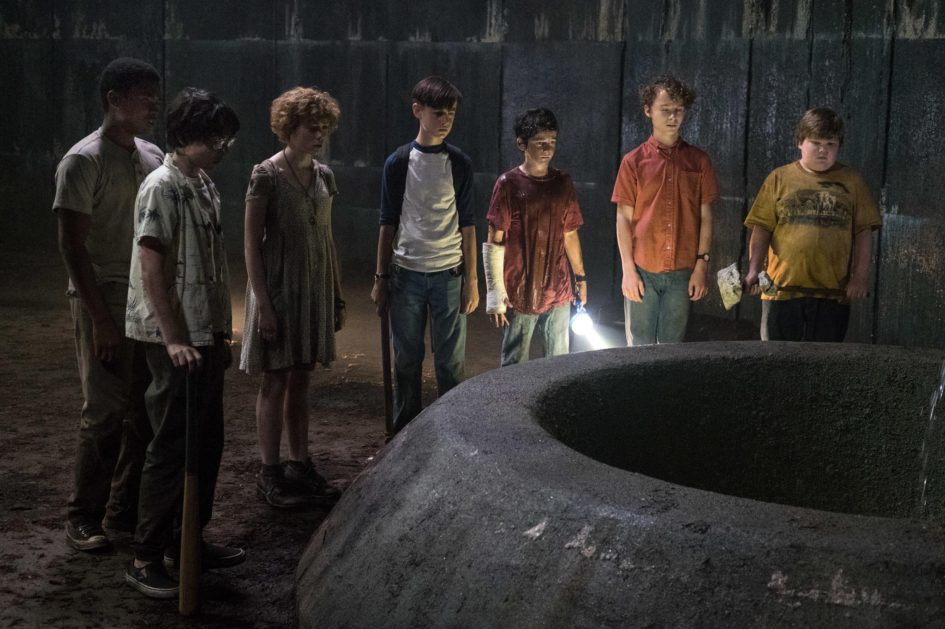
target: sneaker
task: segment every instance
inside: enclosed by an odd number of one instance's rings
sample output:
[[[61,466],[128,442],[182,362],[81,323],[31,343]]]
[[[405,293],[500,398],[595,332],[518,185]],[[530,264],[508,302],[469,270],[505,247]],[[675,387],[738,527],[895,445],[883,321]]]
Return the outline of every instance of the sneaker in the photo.
[[[77,550],[84,551],[93,551],[105,549],[111,546],[111,543],[100,525],[88,523],[82,523],[75,525],[68,521],[66,528],[66,532],[67,540],[70,546]]]
[[[243,563],[247,557],[244,549],[205,542],[202,547],[201,558],[201,569],[206,570],[227,568]],[[179,567],[179,549],[167,549],[164,555],[165,566],[176,569]]]
[[[282,467],[278,465],[263,465],[257,477],[257,494],[259,498],[271,506],[278,508],[297,508],[308,503],[306,497],[287,482],[284,476]]]
[[[178,597],[179,589],[177,582],[172,579],[161,562],[152,562],[140,568],[135,568],[133,560],[131,564],[126,570],[125,580],[134,588],[146,596],[153,598],[165,599]]]
[[[331,503],[337,501],[341,493],[338,489],[329,485],[327,480],[317,472],[309,456],[303,461],[295,461],[289,460],[284,463],[284,476],[287,481],[294,483],[303,489],[307,495],[316,502]]]

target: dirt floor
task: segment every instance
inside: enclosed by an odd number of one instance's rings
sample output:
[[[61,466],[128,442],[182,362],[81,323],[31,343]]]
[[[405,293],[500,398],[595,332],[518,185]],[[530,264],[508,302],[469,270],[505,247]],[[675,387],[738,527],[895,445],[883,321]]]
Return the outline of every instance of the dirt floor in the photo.
[[[228,371],[226,389],[226,442],[212,523],[207,532],[208,539],[243,546],[249,559],[237,568],[202,575],[200,617],[187,621],[178,616],[176,602],[148,599],[124,584],[124,570],[130,559],[129,536],[117,537],[115,550],[105,554],[80,553],[67,546],[64,535],[65,507],[71,486],[75,438],[81,402],[63,268],[56,251],[24,253],[0,251],[0,484],[0,627],[289,627],[295,625],[294,570],[302,550],[327,513],[326,508],[299,512],[276,511],[258,501],[253,490],[258,463],[254,419],[256,380],[236,370]],[[369,300],[369,283],[348,283],[345,290],[350,319],[338,338],[339,358],[331,369],[316,369],[311,394],[311,448],[319,469],[342,488],[350,484],[385,444],[378,319]],[[497,366],[501,336],[480,309],[469,321],[466,374],[472,376]],[[734,338],[732,327],[694,319],[690,331],[692,338]],[[231,261],[235,327],[241,327],[244,278],[239,260]],[[615,324],[605,335],[613,346],[623,343],[618,311],[597,313]],[[434,399],[434,380],[430,370],[425,372],[426,398]]]
[[[258,463],[253,409],[257,380],[235,370],[228,371],[226,389],[226,443],[209,539],[245,547],[249,559],[237,568],[202,575],[200,617],[187,621],[177,615],[176,602],[148,599],[124,584],[123,572],[130,559],[129,536],[117,537],[115,551],[105,554],[80,553],[67,546],[64,534],[65,506],[71,486],[74,447],[81,397],[76,369],[63,266],[55,252],[24,254],[7,251],[0,253],[0,496],[0,627],[287,627],[295,625],[294,570],[302,550],[327,513],[326,509],[292,512],[274,510],[255,499],[254,484]],[[379,329],[368,295],[371,286],[366,283],[345,287],[350,319],[338,339],[339,357],[331,369],[316,369],[311,394],[311,448],[319,469],[340,487],[347,487],[385,443]],[[472,375],[495,367],[501,338],[481,313],[470,319],[468,373]],[[242,326],[243,281],[238,261],[232,262],[235,326]],[[428,397],[433,398],[433,376],[425,372]]]

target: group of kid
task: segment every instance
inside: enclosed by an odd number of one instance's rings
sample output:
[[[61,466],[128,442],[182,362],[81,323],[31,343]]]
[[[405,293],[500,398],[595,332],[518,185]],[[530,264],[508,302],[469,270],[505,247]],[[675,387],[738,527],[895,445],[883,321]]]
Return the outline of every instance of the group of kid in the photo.
[[[159,114],[159,73],[144,61],[122,57],[106,66],[99,85],[105,116],[101,127],[69,149],[57,168],[55,202],[61,251],[68,271],[78,364],[84,399],[66,531],[68,542],[78,550],[98,550],[111,545],[105,529],[134,533],[134,557],[125,574],[126,581],[146,596],[176,597],[178,585],[167,569],[177,564],[186,421],[197,422],[201,527],[209,523],[223,446],[223,373],[231,362],[231,312],[219,193],[206,173],[225,156],[241,126],[235,111],[207,90],[186,87],[170,102],[166,119],[167,154],[139,137],[152,131]],[[253,168],[245,198],[244,250],[248,279],[240,368],[261,377],[256,413],[261,460],[256,493],[276,508],[333,502],[340,494],[314,467],[308,448],[308,392],[311,370],[336,358],[335,334],[345,323],[345,304],[331,222],[332,200],[337,191],[332,170],[315,159],[339,122],[338,101],[322,90],[298,87],[282,94],[271,103],[270,126],[283,148]],[[413,87],[411,108],[420,126],[416,139],[392,152],[383,167],[376,271],[371,296],[380,316],[389,316],[394,358],[394,431],[400,430],[420,412],[424,334],[429,320],[436,381],[441,395],[464,380],[466,318],[479,304],[472,161],[447,141],[463,95],[447,80],[431,75]],[[860,173],[836,160],[843,137],[843,119],[827,108],[805,112],[794,135],[801,159],[774,170],[764,182],[744,223],[752,230],[745,290],[756,294],[764,278],[762,339],[843,341],[849,316],[849,300],[866,296],[872,231],[881,225],[880,213]],[[652,137],[623,157],[613,191],[628,345],[683,341],[691,302],[706,296],[713,204],[720,196],[709,155],[680,138],[680,129],[696,95],[677,78],[662,75],[640,90],[643,112],[652,124]],[[557,148],[558,122],[551,110],[527,109],[514,123],[515,141],[524,161],[497,179],[487,213],[488,233],[482,248],[487,288],[487,312],[503,333],[500,364],[505,366],[528,360],[534,329],[543,331],[545,355],[567,354],[572,303],[587,304],[588,293],[578,229],[584,224],[572,177],[550,165]],[[210,570],[244,562],[244,550],[204,541],[201,564]],[[279,461],[283,426],[288,441],[288,458]]]

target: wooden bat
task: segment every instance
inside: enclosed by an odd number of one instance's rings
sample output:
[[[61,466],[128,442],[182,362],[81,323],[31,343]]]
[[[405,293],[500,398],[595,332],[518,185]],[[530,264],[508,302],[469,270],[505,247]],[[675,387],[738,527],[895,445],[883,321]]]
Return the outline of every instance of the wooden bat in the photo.
[[[392,379],[391,370],[391,342],[389,312],[386,311],[381,314],[381,341],[383,372],[384,397],[385,405],[385,421],[386,435],[388,440],[394,436],[393,415]]]
[[[199,604],[198,585],[200,570],[201,534],[199,522],[198,470],[197,463],[198,458],[197,427],[193,417],[192,406],[192,376],[188,370],[185,382],[185,420],[186,424],[185,453],[185,469],[181,529],[179,568],[179,613],[184,616],[191,616],[196,613]]]

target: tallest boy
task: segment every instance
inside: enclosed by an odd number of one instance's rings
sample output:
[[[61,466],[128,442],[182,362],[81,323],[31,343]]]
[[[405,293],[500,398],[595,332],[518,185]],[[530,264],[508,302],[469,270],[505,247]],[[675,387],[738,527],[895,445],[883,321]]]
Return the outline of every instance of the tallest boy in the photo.
[[[712,230],[711,204],[718,199],[718,187],[712,165],[706,153],[682,140],[680,132],[687,110],[695,100],[695,91],[675,77],[660,76],[640,89],[640,96],[644,112],[652,124],[652,137],[623,157],[611,199],[617,206],[616,230],[623,271],[622,292],[625,298],[625,324],[628,345],[681,342],[684,338],[691,302],[705,297]]]
[[[135,196],[144,177],[160,165],[164,154],[159,148],[137,136],[151,133],[159,113],[159,74],[150,64],[133,58],[118,58],[106,66],[100,80],[100,93],[104,116],[101,127],[72,146],[57,167],[54,209],[57,213],[60,250],[68,272],[78,365],[84,399],[75,463],[75,486],[68,505],[67,540],[72,547],[87,552],[109,546],[102,524],[116,530],[133,531],[137,515],[138,487],[145,450],[152,434],[143,406],[143,391],[150,379],[143,355],[123,333],[135,215]]]
[[[466,315],[474,311],[478,303],[475,216],[472,204],[472,167],[468,157],[445,140],[451,130],[461,96],[459,90],[443,78],[432,76],[418,82],[412,92],[412,113],[419,123],[419,130],[415,140],[397,149],[385,162],[382,180],[381,212],[375,279],[371,297],[383,317],[389,309],[394,353],[395,372],[394,431],[398,431],[421,411],[422,363],[424,356],[424,331],[429,314],[438,391],[441,395],[464,380]]]

